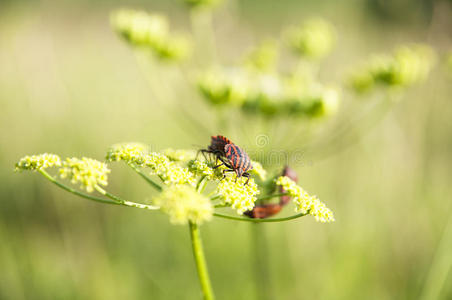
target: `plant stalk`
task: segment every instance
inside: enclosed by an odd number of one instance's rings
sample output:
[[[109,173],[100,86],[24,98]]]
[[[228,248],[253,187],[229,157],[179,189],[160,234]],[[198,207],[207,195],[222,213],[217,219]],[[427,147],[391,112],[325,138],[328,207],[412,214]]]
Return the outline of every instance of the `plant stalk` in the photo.
[[[213,300],[214,296],[210,281],[210,278],[208,273],[207,266],[202,245],[199,228],[197,224],[189,222],[189,226],[193,252],[197,268],[198,275],[203,295],[203,299],[208,300]]]
[[[252,256],[254,267],[255,277],[256,299],[263,300],[267,300],[274,299],[272,296],[273,293],[271,284],[269,266],[268,244],[267,242],[265,229],[262,224],[255,223],[251,225],[252,243],[253,243],[252,252]]]

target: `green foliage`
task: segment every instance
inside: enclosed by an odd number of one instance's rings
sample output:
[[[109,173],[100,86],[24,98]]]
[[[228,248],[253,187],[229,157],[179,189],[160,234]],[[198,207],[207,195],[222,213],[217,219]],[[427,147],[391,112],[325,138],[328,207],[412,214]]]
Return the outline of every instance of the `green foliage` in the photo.
[[[80,201],[72,195],[51,187],[33,174],[11,174],[11,165],[26,151],[60,153],[70,157],[89,152],[101,159],[103,147],[119,140],[139,140],[165,147],[185,148],[204,144],[208,134],[224,133],[253,150],[304,150],[302,160],[292,165],[299,173],[301,185],[310,191],[315,191],[333,207],[337,221],[333,226],[318,226],[313,219],[271,225],[257,224],[266,239],[267,255],[258,261],[252,244],[254,224],[216,220],[202,226],[205,249],[217,297],[227,299],[255,299],[254,281],[263,279],[251,264],[254,260],[268,265],[274,294],[280,299],[342,299],[417,299],[423,290],[427,299],[450,299],[452,291],[449,286],[450,238],[445,227],[451,210],[446,200],[451,198],[450,125],[450,80],[432,70],[430,81],[396,89],[402,100],[380,126],[368,126],[366,109],[383,100],[388,86],[379,82],[370,93],[359,95],[348,94],[348,85],[342,86],[344,72],[377,48],[384,52],[400,42],[423,41],[428,29],[432,48],[447,46],[445,27],[417,24],[413,26],[376,24],[359,9],[360,5],[332,1],[312,7],[301,2],[248,1],[240,6],[242,21],[233,29],[227,15],[220,12],[213,16],[222,68],[244,64],[243,53],[249,53],[247,45],[259,39],[249,36],[250,32],[267,40],[268,28],[281,28],[292,20],[303,20],[305,14],[332,16],[337,28],[337,49],[324,61],[310,60],[303,70],[310,69],[316,81],[325,86],[332,85],[342,92],[336,117],[321,123],[282,117],[273,124],[261,114],[241,115],[236,106],[216,107],[198,102],[196,80],[191,90],[173,66],[138,63],[155,82],[149,88],[131,57],[116,39],[110,39],[106,28],[104,4],[63,2],[17,3],[13,1],[0,11],[0,96],[1,172],[0,231],[1,299],[198,299],[200,294],[191,254],[187,248],[187,228],[170,225],[165,215]],[[135,180],[128,170],[109,163],[112,171],[109,181],[110,191],[146,202],[158,194],[157,190]],[[279,45],[280,72],[284,74],[297,65]],[[211,67],[205,59],[197,63],[188,60],[186,78]],[[171,11],[171,28],[183,28],[186,22],[182,12]],[[253,145],[256,133],[269,135],[270,141],[265,148]],[[190,113],[209,130],[203,131],[188,120]],[[276,173],[269,162],[258,153],[271,178]],[[170,6],[144,2],[147,10]],[[362,137],[352,143],[340,133]],[[334,153],[324,160],[317,153]],[[337,135],[340,142],[331,143],[329,137]],[[290,211],[290,207],[281,212],[282,217]]]

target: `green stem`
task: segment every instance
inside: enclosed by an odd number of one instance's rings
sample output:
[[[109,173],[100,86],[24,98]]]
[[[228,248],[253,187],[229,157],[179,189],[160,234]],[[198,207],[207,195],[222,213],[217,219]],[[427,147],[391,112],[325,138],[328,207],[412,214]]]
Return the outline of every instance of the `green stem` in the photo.
[[[218,199],[221,198],[221,195],[216,195],[212,197],[209,199],[213,201]]]
[[[312,151],[315,158],[319,160],[330,156],[346,149],[360,141],[363,136],[363,133],[368,132],[382,120],[383,120],[395,102],[392,98],[387,97],[380,100],[373,108],[366,111],[357,118],[348,122],[340,128],[328,138],[321,141],[320,144],[308,147],[307,152]]]
[[[424,300],[433,299],[440,299],[441,292],[447,285],[449,275],[452,271],[452,255],[449,253],[452,245],[452,216],[451,214],[446,225],[432,261],[429,272],[428,272],[420,299]]]
[[[146,175],[136,166],[132,164],[128,164],[134,171],[138,173],[138,175],[139,175],[153,187],[158,191],[162,191],[162,187],[156,183]]]
[[[59,182],[53,177],[44,170],[42,169],[41,169],[37,171],[40,173],[47,179],[59,187],[69,192],[81,197],[98,202],[109,204],[117,205],[121,205],[122,204],[115,201],[100,198],[86,194],[82,193],[78,191]]]
[[[160,207],[137,203],[125,200],[118,197],[107,192],[98,186],[96,184],[95,188],[97,191],[106,196],[112,200],[100,198],[83,193],[76,190],[58,181],[44,170],[38,170],[44,177],[59,187],[67,191],[76,195],[90,200],[107,204],[120,205],[145,209],[152,210],[156,210]]]
[[[211,11],[202,9],[193,9],[190,14],[190,18],[192,29],[197,47],[195,50],[196,54],[197,54],[195,58],[198,65],[206,66],[215,64],[217,60],[217,53],[215,36],[214,31],[212,24],[212,18]]]
[[[252,256],[251,258],[254,264],[256,292],[256,299],[263,300],[274,299],[271,284],[269,268],[268,241],[267,241],[265,229],[263,224],[255,223],[250,225],[252,230],[251,235],[252,245]]]
[[[237,217],[216,213],[212,214],[216,217],[218,217],[233,220],[251,222],[257,223],[272,222],[281,222],[296,219],[304,216],[308,214],[306,213],[301,213],[287,217],[281,218],[263,219],[259,219],[247,218]]]
[[[206,183],[206,178],[207,178],[206,176],[202,176],[200,180],[198,182],[196,188],[196,190],[200,193],[204,190]]]
[[[191,239],[192,243],[192,248],[196,264],[199,279],[204,299],[207,300],[213,300],[214,298],[213,291],[211,286],[210,279],[208,273],[206,261],[204,255],[199,229],[197,224],[189,222],[189,226]]]
[[[106,191],[99,186],[95,184],[95,189],[100,193],[106,196],[111,199],[115,200],[116,201],[122,205],[126,206],[139,208],[151,210],[157,210],[161,207],[132,202],[125,200]]]

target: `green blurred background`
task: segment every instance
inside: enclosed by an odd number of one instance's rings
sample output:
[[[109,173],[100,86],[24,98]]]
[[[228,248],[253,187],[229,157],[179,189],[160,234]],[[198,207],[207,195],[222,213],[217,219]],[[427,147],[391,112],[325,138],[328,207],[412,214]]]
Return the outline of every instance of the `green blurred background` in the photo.
[[[66,156],[87,156],[102,160],[106,150],[112,143],[136,141],[150,144],[157,148],[187,148],[208,143],[209,135],[187,129],[190,125],[174,107],[177,101],[184,101],[184,90],[174,92],[176,96],[164,103],[154,101],[152,88],[132,52],[109,28],[109,14],[114,8],[127,7],[159,11],[168,15],[174,28],[182,29],[188,25],[188,13],[179,1],[44,1],[1,1],[0,6],[0,176],[1,180],[0,223],[0,299],[200,299],[200,291],[186,226],[171,226],[166,216],[159,213],[102,205],[83,200],[58,189],[36,174],[13,172],[14,163],[25,154],[51,152]],[[336,223],[321,224],[308,217],[289,222],[263,225],[268,241],[266,263],[270,271],[274,299],[452,299],[452,276],[449,271],[452,260],[452,110],[451,99],[452,85],[440,63],[426,82],[411,89],[389,114],[356,145],[323,160],[305,159],[313,163],[296,166],[302,186],[315,193],[335,212]],[[441,53],[451,47],[452,17],[450,1],[405,0],[391,1],[356,0],[350,1],[293,1],[248,0],[230,2],[216,13],[214,20],[220,52],[227,62],[259,38],[278,35],[284,26],[310,16],[324,17],[334,24],[338,33],[338,46],[324,64],[326,78],[340,79],[347,67],[375,52],[389,51],[399,44],[414,42],[429,43]],[[255,225],[216,219],[201,228],[214,289],[218,299],[256,299],[255,282],[259,280],[253,261],[252,233]],[[152,197],[152,191],[133,172],[113,164],[109,188],[116,193],[138,201]],[[159,75],[175,76],[170,69],[150,71]],[[246,146],[254,140],[237,141]]]

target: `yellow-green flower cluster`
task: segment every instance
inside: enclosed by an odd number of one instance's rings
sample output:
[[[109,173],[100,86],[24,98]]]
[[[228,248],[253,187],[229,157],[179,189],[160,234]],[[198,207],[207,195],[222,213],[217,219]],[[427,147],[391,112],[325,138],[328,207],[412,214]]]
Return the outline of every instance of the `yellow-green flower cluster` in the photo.
[[[247,178],[242,177],[238,178],[235,176],[227,176],[226,178],[220,181],[217,187],[217,192],[221,197],[224,203],[230,204],[232,208],[236,210],[238,214],[242,214],[246,211],[253,209],[256,199],[257,201],[256,195],[260,193],[257,185],[252,177],[246,185]]]
[[[216,69],[212,69],[205,72],[198,79],[197,84],[199,89],[203,95],[211,104],[218,105],[226,104],[233,105],[240,105],[248,94],[249,82],[248,74],[239,68],[231,68],[222,70]]]
[[[193,187],[185,185],[173,185],[164,190],[154,201],[155,204],[161,207],[161,210],[168,214],[172,223],[175,224],[185,224],[189,221],[198,224],[200,224],[211,219],[213,212],[213,207],[209,199],[196,191]]]
[[[153,201],[156,206],[131,202],[120,198],[105,191],[101,186],[107,186],[110,170],[105,163],[87,157],[77,158],[68,158],[62,162],[57,155],[47,153],[33,156],[27,156],[21,159],[16,165],[16,170],[39,170],[58,165],[60,177],[69,179],[72,184],[79,184],[81,188],[90,193],[96,190],[105,196],[114,200],[116,204],[148,209],[159,209],[168,214],[172,223],[177,224],[185,224],[189,222],[200,224],[211,219],[214,213],[214,206],[212,201],[220,201],[219,207],[229,207],[235,210],[240,215],[253,210],[260,190],[254,178],[238,177],[234,174],[230,176],[224,176],[223,172],[228,169],[223,165],[213,169],[213,162],[206,160],[191,160],[186,163],[186,151],[168,149],[164,152],[173,157],[173,161],[163,153],[148,152],[145,145],[134,143],[128,144],[117,144],[111,147],[107,154],[107,160],[112,161],[125,161],[131,166],[161,193]],[[288,193],[295,203],[296,211],[314,216],[317,221],[326,222],[335,221],[332,212],[315,196],[311,196],[287,176],[279,176],[275,184],[281,186],[280,190]],[[67,187],[45,172],[40,171],[45,177],[59,186],[80,196],[96,201],[109,202],[109,200],[90,196],[75,191]],[[159,177],[166,186],[162,187],[144,175],[134,164],[143,168],[150,168],[151,174]],[[259,177],[264,181],[266,177],[266,172],[260,163],[252,161],[253,168],[251,172]],[[268,182],[264,182],[264,189],[269,190],[270,194],[261,200],[282,196],[274,193],[274,185],[269,189]],[[202,194],[207,183],[216,184],[216,188],[211,189],[212,199]],[[264,209],[262,204],[259,208]]]
[[[215,6],[222,2],[222,0],[183,0],[186,4],[193,8],[210,8]]]
[[[243,105],[244,110],[250,112],[258,112],[268,116],[286,116],[290,115],[298,117],[319,117],[332,115],[336,112],[339,105],[339,91],[332,87],[328,87],[313,81],[295,73],[289,76],[265,74],[257,77],[250,92]]]
[[[207,161],[192,160],[188,162],[188,167],[190,171],[191,172],[196,176],[206,177],[207,179],[211,180],[215,178],[215,173],[213,169],[209,165]]]
[[[180,162],[188,161],[192,159],[196,156],[196,151],[192,150],[178,149],[167,148],[163,152],[170,160],[175,161],[182,161]]]
[[[252,166],[253,166],[252,170],[249,171],[250,173],[255,174],[262,180],[266,180],[267,176],[267,172],[262,166],[259,162],[255,161],[252,161]]]
[[[16,171],[21,170],[31,170],[35,171],[55,166],[61,166],[61,160],[59,156],[54,154],[45,153],[43,154],[28,156],[22,158],[16,163],[15,168]]]
[[[108,151],[106,157],[107,161],[124,161],[128,163],[134,163],[138,165],[142,165],[145,161],[145,154],[147,151],[147,146],[139,143],[125,143],[121,144],[116,144],[111,147]]]
[[[185,57],[189,51],[189,44],[186,38],[174,34],[170,34],[168,21],[165,16],[158,14],[151,14],[141,11],[126,9],[121,9],[113,13],[111,17],[111,23],[113,28],[127,41],[133,45],[145,47],[149,48],[156,56],[160,58],[177,60]]]
[[[354,72],[349,79],[351,87],[358,92],[365,92],[370,90],[377,84],[390,87],[407,87],[423,80],[428,74],[435,60],[435,55],[433,51],[430,47],[423,45],[417,45],[413,46],[406,46],[398,48],[392,55],[376,55],[371,58],[370,62],[365,65]]]
[[[97,185],[107,185],[108,174],[110,171],[105,163],[89,158],[83,157],[82,159],[76,158],[67,158],[62,164],[62,168],[59,170],[61,178],[67,178],[71,180],[71,183],[75,184],[80,183],[82,188],[86,188],[87,192],[92,192]]]
[[[324,86],[319,83],[306,78],[295,73],[288,76],[276,73],[266,73],[250,72],[244,69],[236,68],[235,69],[213,70],[208,71],[199,79],[198,86],[205,99],[212,104],[217,105],[227,105],[240,107],[245,111],[249,113],[257,113],[269,116],[317,117],[333,115],[336,112],[339,104],[339,91],[332,87]]]
[[[147,167],[151,169],[151,175],[157,175],[166,185],[177,184],[183,184],[185,183],[193,185],[195,184],[195,179],[193,174],[187,169],[177,164],[177,162],[185,161],[195,156],[195,152],[190,150],[178,150],[168,149],[164,151],[167,155],[155,152],[148,152],[147,147],[142,144],[136,143],[130,143],[126,144],[117,144],[112,146],[107,153],[106,160],[113,161],[124,161],[128,163],[133,163],[141,167]]]
[[[305,214],[309,214],[315,217],[316,220],[322,222],[330,222],[334,221],[334,217],[332,211],[325,206],[316,196],[311,196],[303,189],[287,176],[281,176],[276,179],[276,184],[283,187],[284,190],[292,197],[294,202],[296,206],[296,211]]]
[[[334,29],[331,24],[321,19],[309,19],[301,25],[302,26],[289,28],[286,34],[288,46],[297,54],[302,57],[317,59],[323,57],[331,51],[335,42],[335,34]]]
[[[180,166],[174,162],[169,160],[169,158],[162,154],[154,152],[151,152],[145,156],[145,161],[144,165],[148,167],[152,170],[150,175],[155,175],[159,176],[162,181],[167,185],[176,184],[186,184],[195,185],[195,178],[191,172],[186,168]]]
[[[255,48],[246,56],[245,61],[245,66],[249,67],[253,71],[264,72],[268,72],[274,70],[276,66],[278,55],[278,50],[277,43],[272,40],[266,40],[259,45]]]

